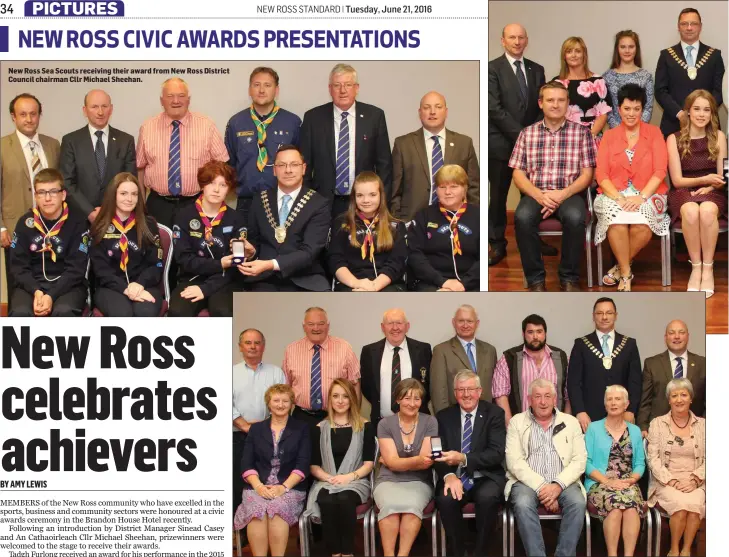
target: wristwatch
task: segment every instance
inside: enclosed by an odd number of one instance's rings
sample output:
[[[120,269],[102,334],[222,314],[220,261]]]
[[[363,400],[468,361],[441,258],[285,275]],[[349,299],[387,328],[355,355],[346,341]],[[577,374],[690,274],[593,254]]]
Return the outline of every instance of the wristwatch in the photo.
[[[285,488],[285,493],[289,493],[290,492],[290,488],[284,484],[280,484]]]

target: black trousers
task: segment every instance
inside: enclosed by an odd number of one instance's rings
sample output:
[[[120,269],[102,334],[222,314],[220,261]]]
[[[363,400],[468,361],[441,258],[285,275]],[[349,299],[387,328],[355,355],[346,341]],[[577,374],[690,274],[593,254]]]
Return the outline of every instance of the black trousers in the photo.
[[[252,282],[247,284],[252,292],[303,292],[307,291],[293,283],[291,280],[278,278],[280,277],[271,276],[266,281]]]
[[[162,305],[164,298],[160,287],[151,287],[145,289],[155,298],[155,302],[133,302],[125,295],[114,290],[100,287],[96,289],[94,296],[94,306],[100,310],[106,317],[156,317],[160,315]]]
[[[356,535],[357,522],[356,509],[361,503],[359,495],[353,491],[345,491],[337,493],[330,493],[322,488],[317,497],[317,502],[320,507],[323,536],[327,547],[328,555],[336,554],[353,555]]]
[[[195,202],[197,196],[182,196],[174,197],[162,196],[151,190],[146,202],[148,213],[155,218],[157,222],[171,229],[176,222],[178,213]],[[178,265],[174,257],[170,261],[169,276],[170,289],[174,289],[177,283]]]
[[[401,283],[392,283],[381,290],[381,292],[402,292],[406,291],[405,285]],[[339,282],[335,283],[334,291],[339,292],[349,292],[353,291],[353,289]]]
[[[459,501],[453,498],[449,490],[448,495],[443,494],[444,484],[443,479],[439,481],[435,493],[435,500],[446,534],[448,551],[446,555],[465,556],[464,534],[464,520],[462,516],[462,507],[472,501],[475,505],[475,516],[477,534],[475,551],[474,555],[487,555],[488,541],[498,516],[498,508],[503,499],[503,486],[489,478],[482,477],[475,480],[474,485],[469,491],[464,491],[463,498]]]
[[[81,316],[85,305],[87,292],[84,286],[80,285],[63,294],[56,299],[53,303],[50,317],[74,317]],[[8,314],[11,317],[34,317],[34,312],[33,308],[34,296],[20,288],[15,288],[9,298],[12,302],[11,309]]]
[[[508,161],[488,158],[488,165],[489,194],[488,223],[489,244],[492,250],[502,251],[506,249],[507,241],[505,237],[505,232],[507,221],[507,202],[513,171],[508,165]]]
[[[247,433],[240,431],[233,431],[233,438],[233,511],[234,513],[242,501],[242,492],[245,483],[242,477],[243,470],[242,467],[242,460],[245,443],[247,437]]]
[[[197,278],[192,281],[183,280],[174,290],[171,295],[168,315],[171,317],[196,317],[203,309],[207,308],[211,317],[233,317],[233,286],[229,284],[225,286],[210,296],[203,299],[197,302],[193,302],[187,299],[182,298],[180,294],[187,286],[200,285],[204,281]],[[235,269],[231,268],[225,272],[239,272]]]
[[[252,197],[237,197],[236,211],[242,214],[244,223],[247,228],[248,225],[248,217],[251,205],[252,205]]]

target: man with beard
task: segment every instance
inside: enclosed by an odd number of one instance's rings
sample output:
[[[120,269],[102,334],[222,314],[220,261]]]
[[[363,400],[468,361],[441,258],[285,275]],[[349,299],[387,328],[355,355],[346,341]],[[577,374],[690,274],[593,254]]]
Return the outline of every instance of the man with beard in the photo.
[[[562,412],[572,414],[567,394],[567,384],[566,379],[568,360],[566,352],[559,348],[547,344],[547,324],[543,317],[533,314],[526,317],[522,322],[523,344],[506,350],[495,366],[491,389],[494,402],[504,410],[507,427],[512,416],[525,411],[529,408],[528,386],[537,378],[544,378],[553,383],[558,394],[555,404]]]

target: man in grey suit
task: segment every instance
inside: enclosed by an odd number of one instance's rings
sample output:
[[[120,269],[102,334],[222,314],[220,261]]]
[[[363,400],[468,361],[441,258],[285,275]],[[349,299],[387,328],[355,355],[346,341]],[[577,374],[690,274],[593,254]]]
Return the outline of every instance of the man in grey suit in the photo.
[[[15,97],[10,103],[10,114],[16,129],[8,135],[0,138],[0,180],[2,187],[0,194],[0,245],[5,251],[6,285],[9,294],[13,287],[8,267],[10,242],[18,219],[35,205],[33,191],[33,177],[43,168],[58,168],[60,145],[56,139],[37,133],[42,111],[42,105],[36,97],[26,92]]]
[[[489,218],[489,265],[495,265],[506,256],[506,205],[513,172],[507,164],[521,129],[540,120],[542,114],[538,104],[538,93],[545,80],[544,67],[523,57],[528,41],[527,31],[519,24],[509,24],[503,28],[501,42],[506,53],[488,63],[488,151],[488,176],[490,188]],[[557,250],[543,243],[542,252],[546,255],[556,255]]]
[[[482,385],[491,385],[494,370],[497,360],[496,348],[488,343],[475,338],[480,321],[474,307],[470,305],[461,305],[457,310],[452,321],[456,336],[434,347],[430,371],[430,378],[431,400],[436,413],[456,403],[455,393],[453,389],[453,381],[457,373],[462,370],[471,370],[479,376]],[[481,393],[481,399],[491,403],[491,394],[489,389],[483,389]]]
[[[393,162],[393,184],[390,202],[391,211],[394,216],[405,221],[411,221],[417,212],[423,209],[437,200],[434,178],[435,174],[443,165],[456,164],[460,166],[467,172],[469,180],[467,195],[468,204],[479,204],[480,170],[472,139],[467,136],[446,129],[445,124],[448,113],[445,97],[439,93],[433,91],[428,93],[421,99],[418,112],[422,124],[422,128],[395,139],[392,156]]]
[[[117,173],[128,172],[137,175],[134,137],[108,125],[113,111],[113,106],[110,96],[102,90],[93,90],[85,94],[83,112],[89,124],[62,137],[60,168],[69,196],[69,203],[71,207],[87,217],[90,223],[94,221],[98,213],[106,186]]]
[[[651,420],[668,413],[670,408],[666,395],[666,386],[674,378],[686,378],[691,382],[694,391],[691,409],[697,416],[705,416],[706,378],[706,358],[686,350],[689,340],[689,333],[687,325],[682,320],[672,320],[666,328],[664,339],[668,350],[645,360],[642,378],[642,394],[637,419],[637,424],[646,438]]]

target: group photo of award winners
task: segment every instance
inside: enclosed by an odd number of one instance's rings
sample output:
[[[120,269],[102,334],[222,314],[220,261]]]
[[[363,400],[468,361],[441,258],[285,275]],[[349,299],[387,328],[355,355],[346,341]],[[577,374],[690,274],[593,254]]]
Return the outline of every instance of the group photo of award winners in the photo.
[[[705,307],[688,296],[645,293],[623,298],[590,293],[573,294],[566,314],[563,295],[458,294],[446,297],[428,293],[365,295],[235,294],[233,325],[233,466],[234,557],[277,555],[458,555],[568,556],[583,555],[706,555],[706,477],[705,462],[706,366]]]
[[[4,260],[2,314],[12,316],[232,316],[233,292],[360,291],[480,291],[480,202],[478,62],[433,62],[363,62],[356,66],[331,62],[280,62],[274,66],[232,61],[216,74],[199,76],[211,63],[188,63],[195,68],[173,72],[165,63],[104,63],[96,70],[155,66],[141,84],[111,84],[105,89],[90,89],[82,84],[44,84],[14,76],[55,66],[67,74],[76,64],[47,62],[3,64],[2,95],[9,111],[0,118],[0,240]]]
[[[603,292],[656,291],[662,290],[700,292],[707,298],[708,319],[718,333],[727,333],[727,136],[725,64],[721,50],[728,41],[726,2],[663,2],[658,10],[654,2],[633,2],[629,14],[599,2],[583,2],[577,11],[570,2],[519,2],[489,1],[488,125],[489,235],[489,291],[580,291],[590,287]],[[584,18],[586,11],[600,14],[598,18]]]

